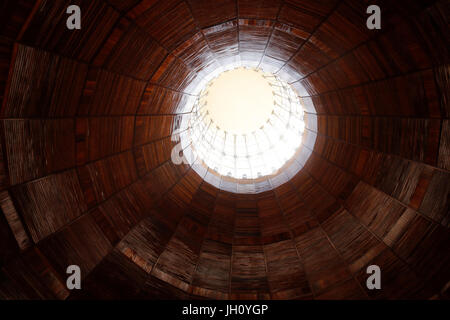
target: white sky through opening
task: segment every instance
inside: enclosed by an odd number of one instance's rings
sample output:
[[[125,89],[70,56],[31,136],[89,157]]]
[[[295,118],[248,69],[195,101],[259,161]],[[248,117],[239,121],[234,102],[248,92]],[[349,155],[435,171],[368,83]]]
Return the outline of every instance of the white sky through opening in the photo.
[[[206,84],[195,103],[189,119],[189,127],[188,132],[192,142],[191,146],[193,154],[199,157],[207,166],[221,175],[241,179],[254,179],[276,173],[288,160],[292,158],[302,143],[302,135],[305,127],[303,108],[297,95],[290,85],[272,74],[255,69],[236,68],[222,73]]]
[[[264,77],[262,73],[255,70],[242,68],[236,68],[236,69],[224,72],[210,82],[205,95],[200,102],[205,103],[205,107],[209,114],[210,118],[214,120],[214,124],[226,131],[233,134],[248,134],[260,128],[269,119],[270,115],[274,108],[274,94],[269,81]]]

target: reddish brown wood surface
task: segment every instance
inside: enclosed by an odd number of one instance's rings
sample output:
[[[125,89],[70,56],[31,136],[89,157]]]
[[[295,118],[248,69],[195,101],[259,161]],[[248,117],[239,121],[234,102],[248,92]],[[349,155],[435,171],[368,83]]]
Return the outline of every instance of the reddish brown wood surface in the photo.
[[[165,0],[155,1],[79,0],[83,15],[82,30],[70,31],[65,27],[67,1],[5,1],[0,10],[0,138],[0,299],[179,299],[198,298],[225,299],[410,299],[447,298],[450,278],[450,176],[449,147],[450,84],[449,1],[372,1],[382,7],[382,30],[367,30],[366,0]],[[231,61],[251,61],[288,79],[301,95],[309,120],[302,152],[312,152],[304,168],[288,182],[272,190],[269,179],[254,185],[259,194],[235,194],[242,187],[205,171],[200,175],[187,165],[174,165],[169,158],[175,142],[170,139],[181,105],[189,96],[188,85],[199,76]],[[78,264],[83,270],[83,291],[70,293],[65,287],[66,266]],[[374,264],[382,267],[383,291],[366,290],[366,266]],[[221,191],[202,179],[217,179]]]

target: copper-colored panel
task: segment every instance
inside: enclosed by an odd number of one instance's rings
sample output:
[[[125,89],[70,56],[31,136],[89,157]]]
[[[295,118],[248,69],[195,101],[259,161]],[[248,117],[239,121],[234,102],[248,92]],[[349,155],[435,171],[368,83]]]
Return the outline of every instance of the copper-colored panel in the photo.
[[[215,1],[203,0],[187,0],[187,1],[191,8],[195,20],[197,21],[201,28],[203,28],[216,25],[227,21],[236,18],[237,14],[237,8],[235,0],[219,0]]]
[[[314,30],[321,22],[324,17],[314,12],[301,9],[288,4],[284,4],[281,9],[279,16],[279,21],[293,26],[307,33],[311,34]]]
[[[67,266],[72,265],[78,265],[82,271],[82,278],[86,277],[89,273],[107,254],[112,249],[110,244],[101,231],[95,223],[91,215],[87,214],[65,228],[61,230],[53,236],[46,239],[38,245],[43,254],[49,261],[60,277],[65,277]]]
[[[100,52],[99,55],[103,54],[108,55],[104,64],[106,68],[118,73],[144,80],[149,80],[167,55],[167,51],[159,44],[137,27],[130,26],[124,34],[120,31],[116,35],[117,29],[116,29],[106,44],[111,46],[110,52]],[[119,31],[128,27],[119,25]]]
[[[87,65],[54,55],[44,51],[25,46],[20,45],[14,62],[13,77],[12,77],[7,98],[7,104],[1,113],[6,117],[37,117],[41,116],[46,117],[69,116],[75,115],[78,103],[83,87],[87,72]]]
[[[74,134],[74,120],[70,119],[62,119],[60,120],[4,120],[3,125],[5,136],[6,150],[9,155],[8,160],[9,177],[12,184],[18,184],[30,180],[38,178],[50,173],[70,168],[74,166],[75,139]]]
[[[193,285],[206,289],[227,293],[229,290],[229,279],[231,264],[230,265],[231,257],[231,245],[211,240],[206,240],[203,244],[201,253],[197,264],[196,271],[193,282]]]
[[[78,168],[80,179],[84,189],[88,190],[91,188],[97,202],[101,202],[109,198],[114,193],[124,188],[129,185],[137,179],[137,175],[133,156],[131,152],[126,152],[91,163],[84,167]],[[85,179],[80,178],[84,175],[86,175]]]
[[[266,55],[274,58],[280,60],[285,61],[289,60],[303,43],[304,39],[294,33],[285,25],[280,25],[275,26],[266,50]]]
[[[239,19],[239,32],[240,50],[253,52],[258,51],[264,51],[272,31],[273,27],[273,23],[269,21],[252,20],[244,19]]]
[[[238,10],[240,18],[249,18],[262,19],[273,20],[277,18],[277,15],[281,6],[282,2],[281,0],[262,0],[258,1],[250,0],[238,0]]]
[[[157,140],[164,138],[169,137],[172,132],[172,125],[174,116],[136,116],[135,141],[135,145],[140,145]]]
[[[329,236],[330,241],[334,244],[339,253],[349,266],[350,273],[356,273],[369,261],[380,253],[386,246],[383,244],[363,226],[346,210],[342,210],[329,218],[323,225],[323,229]]]
[[[449,120],[444,120],[442,123],[441,137],[439,151],[438,166],[444,169],[449,170],[450,170],[450,124]]]
[[[79,182],[75,171],[71,170],[58,174],[49,176],[45,178],[16,187],[12,191],[12,197],[17,200],[18,208],[23,216],[26,225],[35,243],[57,231],[81,215],[87,209]]]
[[[209,46],[214,52],[220,56],[229,55],[238,55],[238,32],[237,21],[235,20],[220,24],[209,28],[203,29],[203,32],[207,40],[208,40]]]
[[[448,8],[447,1],[372,1],[382,7],[382,30],[369,30],[366,25],[368,3],[357,0],[218,0],[75,1],[82,9],[82,30],[69,31],[65,26],[67,1],[57,2],[5,1],[0,16],[0,97],[2,104],[0,163],[1,217],[0,265],[6,278],[0,284],[0,298],[87,299],[413,299],[445,298],[449,278],[448,155],[449,75]],[[174,165],[170,153],[177,142],[170,137],[195,83],[212,71],[232,63],[260,67],[292,83],[305,105],[307,124],[301,154],[309,157],[298,173],[289,168],[280,176],[250,184],[256,194],[241,194],[250,190],[205,168],[198,173],[188,164]],[[63,284],[68,264],[82,266],[83,292],[67,292]],[[382,290],[366,290],[367,265],[378,264],[382,271]],[[273,188],[282,178],[294,175],[290,181]]]
[[[296,289],[295,292],[300,296],[310,295],[311,291],[302,264],[292,240],[288,240],[264,246],[264,250],[266,258],[267,264],[268,282],[272,295],[285,291]]]
[[[214,61],[215,58],[209,47],[209,45],[206,40],[202,33],[197,33],[197,34],[180,46],[178,48],[174,53],[176,55],[192,70],[195,72],[199,72],[205,69],[211,68],[213,66],[218,67],[218,64]]]
[[[91,161],[96,160],[109,155],[127,150],[131,148],[133,137],[134,121],[134,117],[127,117],[113,118],[92,118],[88,119],[88,131],[85,137],[87,144],[88,159]],[[82,118],[78,118],[77,121],[83,121]],[[82,138],[77,136],[77,140]]]
[[[89,70],[86,82],[86,86],[83,93],[78,111],[78,115],[84,116],[89,115],[135,115],[143,94],[146,84],[144,81],[140,81],[113,73],[102,71],[97,69]]]
[[[32,299],[36,300],[41,299],[65,299],[69,294],[60,277],[55,272],[49,262],[36,247],[29,250],[9,263],[3,270],[5,278],[0,289],[0,296],[4,299]]]
[[[360,285],[353,279],[350,279],[333,287],[318,295],[315,299],[322,300],[343,300],[341,299],[350,300],[364,300],[368,298],[363,292]]]
[[[418,211],[422,212],[435,221],[443,225],[448,227],[450,223],[449,214],[450,213],[449,208],[450,178],[450,173],[437,170],[435,170],[422,203]]]
[[[350,279],[351,275],[347,267],[323,234],[319,238],[310,244],[308,244],[301,242],[297,244],[297,249],[304,266],[306,274],[313,292],[316,296],[329,287],[342,281]]]
[[[12,199],[8,191],[4,191],[0,193],[0,207],[6,219],[1,218],[0,223],[0,228],[2,229],[3,233],[4,244],[1,249],[2,257],[9,258],[10,254],[20,248],[21,250],[25,250],[31,246],[31,241],[25,228],[16,209]],[[15,237],[15,242],[10,240],[12,240],[11,234]],[[9,225],[10,231],[7,226],[7,225]]]
[[[263,248],[262,246],[247,246],[233,245],[232,264],[231,292],[235,294],[263,294],[269,292],[269,287],[267,277],[265,258]]]
[[[365,268],[361,271],[358,277],[358,280],[370,298],[386,299],[388,296],[392,299],[403,297],[412,299],[413,298],[429,299],[431,295],[429,288],[426,288],[426,284],[421,283],[415,274],[408,269],[407,265],[400,260],[389,250],[388,248],[367,264],[370,265],[378,265],[383,271],[383,278],[386,283],[383,290],[368,290],[366,285],[365,287],[367,275]]]
[[[42,48],[67,56],[88,62],[93,58],[97,51],[101,46],[116,22],[119,18],[119,13],[102,1],[96,1],[84,0],[80,1],[79,5],[84,15],[82,30],[73,32],[66,27],[67,16],[63,14],[72,2],[63,0],[55,3],[42,1],[41,5],[33,17],[23,37],[23,41],[28,44]]]
[[[81,300],[96,299],[111,300],[122,299],[126,300],[133,299],[137,299],[141,289],[147,278],[147,273],[141,269],[132,261],[126,256],[115,248],[111,253],[109,253],[89,275],[83,282],[83,290],[72,291],[69,299],[72,300],[83,299]],[[108,294],[102,294],[106,289]]]
[[[191,15],[189,6],[184,2],[180,2],[179,4],[167,11],[158,15],[156,19],[149,20],[140,18],[136,20],[139,25],[168,50],[172,50],[182,43],[186,39],[193,35],[195,32],[196,27],[192,16]]]

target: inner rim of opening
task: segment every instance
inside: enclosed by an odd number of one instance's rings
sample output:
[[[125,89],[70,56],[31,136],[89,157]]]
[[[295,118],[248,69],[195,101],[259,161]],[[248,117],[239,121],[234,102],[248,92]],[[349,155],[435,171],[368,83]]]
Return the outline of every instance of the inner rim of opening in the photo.
[[[188,134],[191,140],[191,148],[194,156],[199,158],[210,168],[220,175],[238,179],[255,179],[274,174],[288,161],[293,157],[302,143],[302,137],[305,126],[304,121],[304,110],[298,95],[290,85],[273,74],[250,68],[237,68],[222,73],[207,83],[195,101],[188,123]]]

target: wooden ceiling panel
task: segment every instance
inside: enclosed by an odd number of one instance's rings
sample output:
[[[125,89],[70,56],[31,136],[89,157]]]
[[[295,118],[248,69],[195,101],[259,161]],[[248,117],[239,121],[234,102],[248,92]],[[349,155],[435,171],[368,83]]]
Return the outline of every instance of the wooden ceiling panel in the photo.
[[[273,28],[273,23],[269,21],[239,19],[239,48],[240,52],[263,53],[266,47]]]
[[[187,86],[196,76],[189,71],[191,71],[184,63],[174,56],[169,55],[163,62],[150,81],[153,83],[158,84],[164,87],[177,91],[182,92]]]
[[[26,225],[35,243],[55,232],[78,217],[87,210],[82,191],[75,170],[70,170],[62,173],[48,176],[45,178],[14,187],[11,191],[13,197],[17,204],[17,208],[23,216]]]
[[[336,248],[343,259],[345,260],[349,267],[350,272],[354,274],[358,272],[365,266],[366,262],[373,258],[386,248],[386,245],[384,244],[375,237],[363,226],[346,210],[341,210],[328,219],[323,225],[323,229],[328,235],[331,242]]]
[[[199,72],[205,69],[212,68],[217,68],[219,64],[215,61],[215,57],[210,49],[205,37],[200,31],[192,37],[187,41],[178,47],[174,54],[178,56],[193,72]]]
[[[423,201],[419,209],[419,211],[423,213],[430,218],[446,227],[450,226],[449,206],[450,182],[450,174],[444,171],[434,170],[433,175],[424,197]]]
[[[66,288],[62,278],[55,272],[47,260],[36,247],[25,252],[20,256],[12,261],[2,269],[2,279],[0,287],[0,297],[5,300],[13,300],[17,299],[26,300],[44,300],[48,299],[55,300],[59,299],[63,300],[70,294]]]
[[[211,218],[214,213],[215,201],[217,195],[211,195],[204,191],[203,188],[204,184],[202,184],[195,194],[194,194],[190,205],[190,209],[188,213],[189,217],[193,218],[197,222],[204,226],[207,226]],[[215,191],[217,192],[217,188]]]
[[[320,158],[313,154],[311,157],[311,161],[308,170],[310,170],[312,176],[323,186],[327,186],[327,191],[336,198],[343,199],[347,198],[350,193],[357,183],[357,179],[338,167]]]
[[[78,115],[83,116],[92,115],[96,116],[107,115],[135,115],[138,108],[147,82],[135,80],[131,78],[108,72],[97,69],[91,69],[88,74],[85,86],[78,111]]]
[[[177,202],[181,202],[180,206],[186,207],[190,204],[193,197],[199,187],[203,183],[201,178],[193,169],[189,169],[180,181],[172,189],[170,193],[172,199],[176,199]]]
[[[178,229],[167,245],[164,251],[159,258],[153,274],[160,279],[170,283],[175,286],[185,291],[191,282],[193,277],[200,249],[199,238],[204,234],[205,230],[189,218],[184,218],[179,225],[180,229]]]
[[[268,295],[270,291],[267,276],[266,262],[263,247],[261,246],[249,246],[233,245],[232,262],[231,289],[232,294],[236,297],[243,296],[243,295],[256,298],[260,295]]]
[[[236,20],[231,21],[208,28],[202,30],[207,40],[212,51],[214,51],[217,55],[222,56],[237,55],[238,53],[238,24]]]
[[[119,18],[119,13],[102,1],[79,0],[75,3],[63,0],[56,3],[42,2],[39,8],[34,15],[23,37],[24,43],[41,48],[45,48],[46,50],[83,61],[90,62],[94,57],[98,49],[100,48]],[[82,31],[75,31],[69,30],[66,26],[66,22],[67,18],[65,14],[66,10],[71,4],[75,4],[79,5],[84,15]]]
[[[184,291],[179,289],[180,288],[175,287],[167,282],[159,279],[153,276],[148,277],[140,294],[140,299],[157,300],[188,300],[193,298]]]
[[[295,290],[297,297],[306,296],[311,294],[311,290],[304,271],[303,266],[300,260],[293,241],[291,240],[287,240],[264,246],[264,250],[267,263],[267,270],[268,282],[272,296],[290,290]]]
[[[301,30],[306,33],[311,34],[315,29],[321,22],[324,17],[314,12],[309,11],[298,8],[289,4],[283,4],[283,5],[279,14],[279,22],[285,23]]]
[[[378,265],[383,271],[383,282],[386,283],[383,290],[368,290],[365,285],[367,277],[366,268],[362,269],[357,279],[360,283],[361,287],[365,289],[370,298],[385,299],[398,299],[402,297],[409,299],[427,299],[431,297],[431,292],[425,287],[421,283],[415,274],[388,249],[387,249],[367,264],[368,265]]]
[[[309,230],[317,226],[317,222],[313,215],[311,211],[300,198],[297,193],[297,190],[293,189],[293,185],[289,183],[285,186],[291,189],[281,193],[279,192],[279,188],[275,189],[275,191],[278,195],[278,200],[279,204],[282,209],[283,216],[286,222],[294,237],[304,233]]]
[[[51,173],[74,167],[75,138],[74,133],[74,119],[62,119],[60,120],[7,120],[3,121],[3,129],[5,133],[5,138],[6,150],[8,154],[8,165],[10,181],[13,185],[41,177]]]
[[[450,170],[450,121],[448,120],[443,120],[442,124],[441,135],[439,151],[438,162],[438,166],[446,170]]]
[[[173,126],[174,116],[170,115],[168,116],[136,116],[135,141],[135,145],[140,145],[151,142],[171,136]]]
[[[448,6],[444,1],[373,1],[383,8],[383,29],[378,31],[366,29],[367,3],[355,0],[263,0],[75,1],[83,11],[82,30],[69,32],[65,27],[67,0],[55,5],[45,1],[34,4],[26,0],[16,3],[5,1],[0,39],[0,90],[3,146],[0,151],[0,208],[0,227],[6,247],[0,245],[2,273],[0,288],[1,298],[86,299],[190,299],[393,299],[443,297],[449,276],[448,156],[448,49],[446,45]],[[170,160],[174,144],[171,135],[194,83],[209,72],[227,64],[241,62],[276,73],[294,86],[304,101],[308,119],[303,154],[313,153],[291,181],[272,190],[277,180],[256,182],[253,187],[259,194],[235,194],[245,190],[206,169],[197,174],[188,164],[176,165]],[[85,291],[69,296],[63,285],[67,264],[81,265]],[[366,267],[371,264],[382,266],[383,291],[365,291]],[[204,180],[219,184],[219,190]]]
[[[228,193],[220,192],[217,197],[213,215],[208,225],[207,238],[216,241],[229,244],[231,245],[233,243],[234,233],[234,227],[236,214],[235,205],[235,200],[233,195]]]
[[[307,1],[301,0],[286,0],[285,2],[293,5],[300,9],[311,12],[313,12],[318,15],[324,17],[332,12],[333,7],[339,2],[336,0],[305,0]]]
[[[353,145],[340,141],[327,139],[323,136],[319,136],[316,142],[323,142],[323,149],[321,150],[315,147],[315,152],[325,159],[337,165],[348,172],[356,175],[360,176],[358,169],[357,171],[358,158],[361,148],[357,146]]]
[[[13,54],[14,41],[10,39],[0,36],[0,102],[3,106],[5,97],[9,93],[6,89],[7,85],[9,85],[10,71],[10,67],[11,61]]]
[[[132,193],[125,189],[112,197],[100,205],[98,209],[93,212],[92,215],[95,220],[100,222],[99,227],[103,230],[102,226],[106,226],[106,228],[113,231],[115,236],[112,238],[107,237],[111,244],[114,245],[128,233],[134,225],[136,225],[144,216],[147,212],[144,210],[147,208],[140,207]]]
[[[138,18],[135,22],[145,30],[165,48],[170,51],[171,51],[177,47],[196,32],[196,26],[188,5],[183,1],[176,5],[175,7],[161,13],[154,19],[150,20]]]
[[[159,199],[169,191],[179,180],[181,176],[177,171],[174,164],[170,161],[162,164],[154,170],[152,171],[142,179],[145,187],[150,197],[155,200]]]
[[[101,202],[109,198],[114,193],[124,188],[137,180],[137,176],[134,159],[131,152],[126,152],[88,164],[87,166],[78,168],[78,173],[82,182],[84,191],[92,188],[92,192],[95,196],[97,203]]]
[[[297,249],[304,266],[307,278],[315,295],[316,295],[333,285],[351,278],[351,275],[347,267],[336,251],[329,242],[323,233],[319,235],[315,234],[315,240],[310,243],[301,242],[297,242]]]
[[[255,244],[261,244],[261,231],[259,218],[258,209],[256,201],[237,201],[236,204],[236,212],[234,228],[235,232],[234,235],[234,244],[248,245]]]
[[[107,40],[106,44],[95,59],[94,64],[106,67],[107,69],[117,73],[144,80],[149,80],[167,55],[167,51],[147,34],[139,28],[129,24],[127,20],[119,24]]]
[[[318,300],[367,300],[367,295],[363,291],[361,287],[356,280],[352,279],[343,282],[326,290],[315,297]]]
[[[267,46],[266,53],[267,56],[283,61],[288,61],[294,54],[300,46],[304,43],[304,39],[293,32],[288,26],[281,24],[277,24],[274,29],[269,42]]]
[[[324,193],[322,188],[315,182],[309,177],[302,177],[307,179],[302,185],[296,185],[296,181],[293,181],[294,185],[298,191],[298,194],[301,195],[302,199],[305,203],[307,207],[312,213],[314,217],[323,212],[328,212],[329,208],[334,206],[336,199],[328,193]],[[306,174],[306,173],[300,171],[299,175]]]
[[[142,23],[148,23],[157,19],[158,15],[174,8],[181,0],[169,0],[165,1],[159,0],[141,0],[135,7],[126,14],[127,18],[135,21],[139,20]]]
[[[263,238],[263,243],[269,243],[274,242],[273,239],[286,238],[290,238],[289,230],[283,216],[284,213],[282,213],[279,207],[276,199],[273,193],[268,193],[257,201],[258,211],[261,231],[261,235]]]
[[[6,105],[2,110],[2,116],[7,117],[49,117],[74,116],[76,112],[77,107],[83,88],[83,84],[87,74],[87,64],[76,62],[48,52],[25,46],[19,44],[16,57],[15,55],[13,74],[10,85]]]
[[[97,226],[94,220],[90,214],[86,214],[76,221],[43,241],[39,243],[39,248],[61,278],[66,278],[66,272],[67,266],[74,265],[78,265],[81,270],[81,276],[83,280],[108,253],[112,249],[111,245],[105,236]]]
[[[19,239],[21,239],[17,237],[17,231],[11,225],[12,218],[8,219],[8,216],[13,216],[10,212],[13,208],[15,212],[14,206],[8,211],[4,209],[6,201],[11,202],[11,198],[2,191],[1,196],[2,197],[1,202],[2,214],[0,214],[0,233],[1,237],[0,246],[0,267],[3,267],[6,263],[8,261],[18,253],[20,248],[19,245]],[[30,244],[29,240],[25,234],[28,244]],[[16,213],[16,217],[18,217],[17,212]],[[24,241],[23,244],[27,244]],[[22,242],[20,244],[22,247]],[[23,225],[22,228],[23,231]],[[16,231],[16,233],[13,232]],[[25,231],[22,232],[25,233]]]
[[[83,290],[73,290],[69,299],[72,300],[87,300],[91,299],[106,300],[115,300],[119,299],[124,300],[137,299],[147,277],[147,273],[130,260],[117,249],[113,249],[83,281]],[[103,293],[107,290],[107,294]]]
[[[170,160],[171,154],[171,139],[172,138],[168,137],[142,146],[135,149],[134,154],[138,168],[139,176],[143,176],[165,162],[166,161]]]
[[[87,131],[82,135],[77,134],[77,142],[81,148],[81,143],[86,144],[88,156],[89,161],[93,161],[109,155],[131,149],[133,139],[134,117],[100,117],[98,118],[89,118],[88,121]],[[83,121],[81,117],[77,119],[77,124]]]
[[[149,274],[156,263],[165,246],[169,241],[173,231],[169,229],[163,224],[158,223],[152,216],[143,220],[127,234],[117,246],[118,249],[126,256],[133,261],[142,269]]]
[[[359,27],[363,25],[365,26],[367,18],[366,12],[367,6],[360,2],[353,1],[350,6],[344,2],[344,3],[340,5],[318,29],[311,38],[309,41],[319,48],[328,56],[335,59],[342,55],[366,40],[370,37],[374,35],[374,32],[365,28]]]
[[[143,95],[138,112],[140,114],[148,115],[151,114],[168,114],[173,113],[177,110],[175,106],[179,104],[182,99],[183,94],[153,84],[149,84],[146,88]]]
[[[231,244],[227,244],[207,239],[206,238],[202,246],[202,250],[197,263],[196,270],[192,284],[201,288],[224,293],[228,293],[229,291],[231,260],[232,248]]]
[[[413,22],[414,28],[416,30],[416,36],[420,39],[423,44],[424,50],[426,50],[434,62],[433,65],[444,65],[448,64],[450,52],[449,48],[445,39],[446,34],[446,30],[448,30],[448,17],[449,7],[447,1],[439,0],[431,5],[425,2],[428,7],[417,15],[417,20]],[[421,9],[416,7],[416,11]],[[408,8],[408,6],[404,6],[404,8]],[[413,8],[411,5],[409,8]]]
[[[426,280],[426,282],[432,286],[434,293],[444,288],[440,279],[448,279],[450,275],[449,274],[450,259],[448,253],[448,244],[450,239],[447,227],[437,226],[425,236],[415,249],[406,259],[418,276]]]
[[[392,197],[401,201],[402,203],[409,204],[419,182],[420,177],[425,169],[423,165],[413,162],[404,160],[397,157],[388,156],[383,159],[383,163],[380,169],[377,181],[375,184],[376,187]]]
[[[215,1],[203,0],[186,0],[191,8],[194,18],[197,22],[201,28],[204,28],[216,25],[237,18],[237,8],[235,0],[219,0]]]
[[[275,20],[280,8],[283,1],[281,0],[263,0],[259,1],[249,0],[238,0],[238,10],[240,18],[247,18],[260,19]]]
[[[397,235],[400,230],[407,226],[403,225],[409,220],[409,213],[405,210],[408,209],[385,194],[362,182],[360,182],[354,190],[352,194],[347,200],[347,205],[351,213],[356,217],[375,234],[380,238],[389,237],[391,242],[394,231]]]

